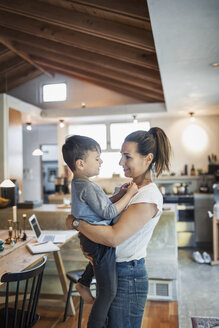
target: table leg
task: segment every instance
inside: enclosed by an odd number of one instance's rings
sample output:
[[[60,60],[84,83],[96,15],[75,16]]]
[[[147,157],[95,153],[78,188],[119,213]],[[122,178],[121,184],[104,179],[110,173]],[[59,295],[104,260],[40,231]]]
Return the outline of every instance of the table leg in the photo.
[[[219,247],[218,242],[219,236],[218,232],[219,222],[214,216],[213,218],[213,262],[212,260],[211,265],[218,264],[219,264]]]
[[[60,252],[53,252],[54,258],[55,260],[58,273],[62,287],[63,293],[65,297],[65,299],[67,298],[68,288],[67,280],[66,275],[66,274],[62,258]],[[70,298],[70,314],[74,316],[75,314],[75,309],[72,298]]]

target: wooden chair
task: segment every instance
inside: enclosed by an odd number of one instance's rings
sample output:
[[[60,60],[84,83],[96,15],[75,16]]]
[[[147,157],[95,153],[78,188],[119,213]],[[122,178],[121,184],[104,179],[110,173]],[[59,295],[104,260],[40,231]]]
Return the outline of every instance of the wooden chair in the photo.
[[[65,310],[64,314],[63,321],[66,321],[68,309],[69,304],[71,295],[79,295],[77,291],[73,289],[72,291],[73,285],[74,283],[75,285],[83,272],[82,270],[75,270],[73,271],[68,271],[66,275],[67,277],[70,281],[68,293],[66,303]],[[83,306],[84,302],[81,296],[80,299],[79,309],[78,322],[78,328],[81,328],[82,317],[83,311]],[[93,278],[91,284],[92,285],[96,287],[96,280],[97,279]]]
[[[28,328],[33,327],[40,318],[36,311],[40,292],[43,274],[44,269],[46,264],[47,258],[45,255],[42,263],[35,267],[29,270],[17,273],[16,272],[10,273],[5,273],[2,277],[0,281],[6,283],[5,302],[4,308],[0,310],[0,316],[1,328],[17,328],[15,327],[24,328]],[[14,301],[9,303],[9,298],[13,296],[10,295],[13,295]]]

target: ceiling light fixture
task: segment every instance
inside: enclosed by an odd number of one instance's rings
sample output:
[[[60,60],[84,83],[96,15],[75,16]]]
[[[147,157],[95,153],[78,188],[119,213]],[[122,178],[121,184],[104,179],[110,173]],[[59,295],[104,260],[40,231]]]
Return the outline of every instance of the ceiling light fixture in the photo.
[[[33,157],[34,156],[42,156],[43,155],[43,151],[41,149],[37,148],[32,152]]]
[[[190,117],[190,121],[193,122],[195,121],[195,116],[194,118],[195,113],[193,112],[189,112]]]
[[[10,188],[15,187],[15,184],[9,179],[5,179],[0,185],[1,188]]]
[[[26,125],[26,129],[29,131],[33,130],[32,129],[32,123],[31,122],[27,122]]]
[[[134,115],[132,116],[133,118],[133,123],[136,124],[138,123],[137,116],[138,115]]]
[[[65,126],[64,121],[65,120],[59,120],[60,123],[59,124],[60,128],[63,128]]]
[[[86,107],[86,103],[85,102],[81,102],[81,108],[85,108]]]

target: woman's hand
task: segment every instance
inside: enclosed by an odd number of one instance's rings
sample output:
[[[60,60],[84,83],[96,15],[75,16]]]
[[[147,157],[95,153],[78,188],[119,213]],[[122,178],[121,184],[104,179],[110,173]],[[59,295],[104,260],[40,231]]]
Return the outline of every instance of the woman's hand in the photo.
[[[108,226],[92,225],[84,221],[80,220],[80,223],[77,229],[81,232],[88,238],[94,242],[108,246],[113,247],[117,246],[140,230],[150,219],[154,217],[157,211],[157,205],[150,203],[137,203],[129,206],[127,210],[123,212],[116,224],[112,226]]]
[[[71,229],[73,229],[72,225],[72,221],[76,218],[74,216],[70,215],[68,215],[66,219],[66,228],[70,230]]]

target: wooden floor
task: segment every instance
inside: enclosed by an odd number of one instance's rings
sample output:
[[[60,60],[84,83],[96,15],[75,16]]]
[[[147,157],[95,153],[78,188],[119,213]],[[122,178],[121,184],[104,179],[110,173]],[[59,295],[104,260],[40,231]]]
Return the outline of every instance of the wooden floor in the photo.
[[[177,302],[168,302],[148,301],[146,307],[143,320],[142,328],[178,328],[178,311]],[[38,307],[37,313],[40,314],[41,319],[35,326],[35,328],[77,328],[77,323],[78,316],[77,314],[73,317],[68,317],[66,321],[67,322],[63,322],[63,307],[56,305],[49,307],[45,305],[41,301],[38,303],[43,304]],[[89,304],[84,306],[82,328],[86,328],[87,321],[91,307]],[[75,297],[74,303],[77,309],[79,302],[79,297]]]

